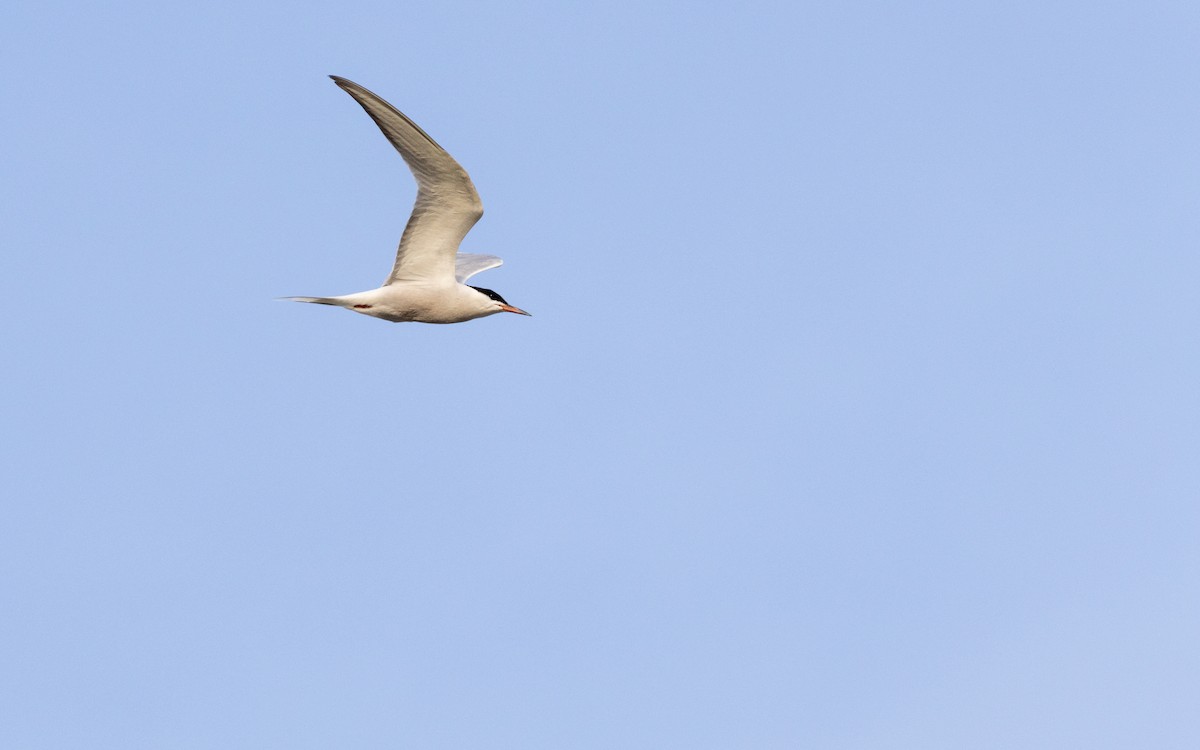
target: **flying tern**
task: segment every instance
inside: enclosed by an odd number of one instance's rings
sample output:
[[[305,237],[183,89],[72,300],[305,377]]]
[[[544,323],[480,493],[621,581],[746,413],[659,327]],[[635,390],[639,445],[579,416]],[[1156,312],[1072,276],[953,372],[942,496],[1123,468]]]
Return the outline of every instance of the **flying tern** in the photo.
[[[295,301],[337,306],[392,322],[458,323],[502,312],[530,314],[507,303],[497,292],[464,283],[473,275],[503,264],[498,256],[458,253],[460,242],[483,214],[482,204],[468,173],[450,155],[410,119],[379,96],[355,83],[337,76],[329,77],[360,104],[411,169],[418,187],[414,208],[401,238],[392,271],[380,288],[336,297],[286,297]]]

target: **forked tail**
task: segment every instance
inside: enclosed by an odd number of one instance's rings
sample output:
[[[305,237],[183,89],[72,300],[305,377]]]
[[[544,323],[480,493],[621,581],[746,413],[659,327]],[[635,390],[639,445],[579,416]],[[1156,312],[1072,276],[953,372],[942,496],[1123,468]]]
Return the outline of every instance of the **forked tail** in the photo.
[[[318,304],[340,306],[340,302],[334,298],[320,297],[291,296],[287,297],[282,297],[277,299],[308,303],[314,303]]]

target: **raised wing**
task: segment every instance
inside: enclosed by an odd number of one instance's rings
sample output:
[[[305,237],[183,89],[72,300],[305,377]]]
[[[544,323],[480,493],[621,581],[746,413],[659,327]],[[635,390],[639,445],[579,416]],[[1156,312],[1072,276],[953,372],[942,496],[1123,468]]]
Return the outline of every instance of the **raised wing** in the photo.
[[[359,103],[405,160],[416,179],[418,190],[413,211],[401,238],[394,267],[384,286],[400,281],[447,280],[455,277],[455,257],[461,241],[483,214],[481,201],[467,173],[448,153],[406,116],[369,90],[339,76],[331,76],[335,83]]]
[[[456,266],[455,275],[458,282],[463,283],[472,276],[486,270],[500,266],[503,262],[501,258],[491,255],[460,253],[456,257]]]

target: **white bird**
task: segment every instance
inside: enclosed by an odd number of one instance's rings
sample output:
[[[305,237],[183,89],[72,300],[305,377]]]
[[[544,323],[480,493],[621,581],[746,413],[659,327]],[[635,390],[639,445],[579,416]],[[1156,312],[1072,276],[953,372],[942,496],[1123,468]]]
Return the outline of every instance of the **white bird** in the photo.
[[[295,301],[332,305],[393,322],[458,323],[502,312],[530,314],[509,304],[495,291],[464,284],[472,275],[503,264],[498,256],[458,253],[460,242],[483,214],[482,203],[468,174],[450,155],[410,119],[374,93],[346,79],[329,76],[363,107],[409,166],[419,187],[414,207],[401,238],[392,271],[380,288],[336,297],[286,297]]]

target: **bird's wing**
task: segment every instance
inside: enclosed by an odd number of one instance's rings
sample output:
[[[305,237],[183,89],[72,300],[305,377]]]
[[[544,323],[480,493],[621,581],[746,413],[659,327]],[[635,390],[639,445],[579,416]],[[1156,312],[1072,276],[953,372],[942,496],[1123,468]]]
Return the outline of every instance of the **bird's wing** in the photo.
[[[406,116],[369,90],[339,76],[331,76],[335,83],[356,100],[370,116],[407,163],[417,182],[418,190],[413,211],[401,238],[394,267],[384,286],[400,281],[447,280],[454,277],[456,255],[459,244],[483,213],[481,201],[467,173],[448,153]]]
[[[486,270],[500,266],[503,262],[501,258],[491,255],[459,253],[456,258],[456,266],[455,275],[458,283],[464,283],[472,276]]]

